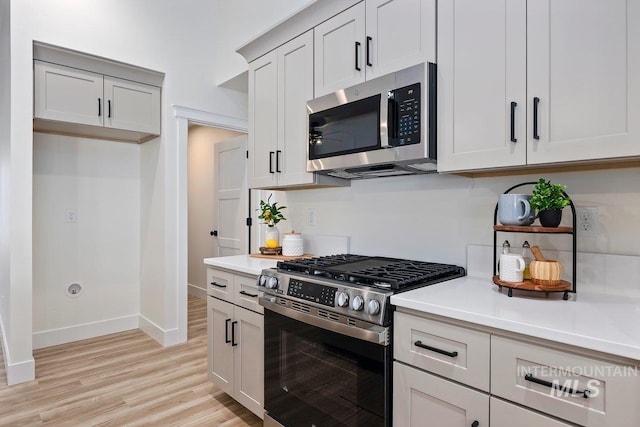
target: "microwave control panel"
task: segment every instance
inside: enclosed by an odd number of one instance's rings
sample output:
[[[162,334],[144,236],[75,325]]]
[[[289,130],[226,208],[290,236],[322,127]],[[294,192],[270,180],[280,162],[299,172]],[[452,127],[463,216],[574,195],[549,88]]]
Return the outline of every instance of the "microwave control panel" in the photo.
[[[389,100],[389,122],[391,125],[391,134],[389,140],[390,146],[400,146],[420,143],[421,125],[421,90],[420,83],[416,83],[412,85],[390,91],[388,96]]]

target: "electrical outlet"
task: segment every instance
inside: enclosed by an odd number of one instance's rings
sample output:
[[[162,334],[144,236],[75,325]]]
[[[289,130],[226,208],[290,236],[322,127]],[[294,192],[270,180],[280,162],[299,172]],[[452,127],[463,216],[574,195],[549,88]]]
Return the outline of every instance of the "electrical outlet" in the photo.
[[[75,210],[67,210],[66,213],[66,222],[69,223],[76,223],[77,221],[77,215]]]
[[[311,226],[315,226],[317,225],[316,220],[316,210],[312,208],[311,208],[309,209],[308,210],[308,225]]]
[[[584,237],[597,237],[599,234],[599,212],[597,207],[576,207],[576,226],[578,235]]]

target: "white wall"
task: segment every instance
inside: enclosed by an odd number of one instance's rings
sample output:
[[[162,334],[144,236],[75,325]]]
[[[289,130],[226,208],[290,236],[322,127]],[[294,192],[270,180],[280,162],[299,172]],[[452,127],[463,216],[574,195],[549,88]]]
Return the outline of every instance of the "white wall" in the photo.
[[[72,2],[65,0],[18,0],[11,2],[11,133],[8,217],[11,221],[9,248],[9,268],[10,308],[8,342],[11,352],[10,365],[32,364],[26,368],[33,376],[32,335],[32,138],[33,94],[32,45],[35,40],[163,72],[165,76],[162,98],[162,137],[144,144],[140,149],[140,240],[140,308],[142,317],[158,330],[161,342],[168,344],[176,342],[180,299],[178,295],[180,286],[186,286],[186,279],[178,278],[178,165],[177,128],[171,105],[178,105],[239,118],[246,118],[247,98],[244,94],[214,86],[215,69],[213,24],[214,6],[209,0],[189,0],[178,2],[167,0],[114,0],[107,2]]]
[[[216,71],[215,76],[216,84],[220,84],[237,76],[248,70],[248,66],[243,57],[235,52],[236,49],[282,20],[315,0],[272,0],[268,1],[254,0],[214,0],[214,19],[216,55]]]
[[[33,202],[33,320],[34,348],[71,341],[75,338],[73,332],[89,325],[98,333],[96,321],[106,327],[127,316],[137,317],[139,310],[140,280],[140,145],[42,134],[34,134]],[[84,290],[76,297],[68,297],[66,290],[71,283],[79,283]],[[68,223],[66,216],[68,209],[76,213],[76,223]],[[53,333],[64,328],[65,334]]]
[[[209,235],[210,231],[216,229],[217,225],[216,211],[214,207],[215,172],[215,157],[214,150],[215,144],[241,134],[234,131],[203,126],[190,126],[189,131],[188,154],[188,280],[189,284],[206,291],[206,268],[202,259],[219,256],[215,238]]]
[[[351,236],[351,252],[369,255],[382,255],[421,260],[427,260],[466,265],[466,244],[492,245],[493,214],[498,195],[511,186],[522,182],[535,181],[542,176],[555,182],[567,185],[567,191],[577,206],[597,206],[600,214],[600,235],[596,238],[578,238],[578,251],[630,255],[640,255],[637,230],[640,223],[640,168],[483,178],[469,178],[452,175],[430,175],[353,181],[350,188],[292,191],[277,199],[287,203],[289,214],[288,226],[309,234],[335,234]],[[528,237],[530,241],[538,242],[544,247],[568,248],[571,241],[541,236],[536,239]],[[308,209],[316,209],[317,227],[307,225]],[[512,245],[522,245],[523,234],[510,237]],[[570,213],[569,208],[564,209],[563,222],[568,222]]]

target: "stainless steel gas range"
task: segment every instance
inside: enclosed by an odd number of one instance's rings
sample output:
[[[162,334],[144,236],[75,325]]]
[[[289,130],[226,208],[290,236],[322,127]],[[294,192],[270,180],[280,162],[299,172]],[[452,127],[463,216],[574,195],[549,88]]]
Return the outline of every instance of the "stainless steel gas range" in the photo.
[[[445,281],[466,275],[463,268],[454,265],[349,254],[279,262],[277,269],[263,269],[258,284],[264,293],[259,302],[265,309],[265,426],[391,426],[392,374],[392,309],[390,298],[393,294]]]

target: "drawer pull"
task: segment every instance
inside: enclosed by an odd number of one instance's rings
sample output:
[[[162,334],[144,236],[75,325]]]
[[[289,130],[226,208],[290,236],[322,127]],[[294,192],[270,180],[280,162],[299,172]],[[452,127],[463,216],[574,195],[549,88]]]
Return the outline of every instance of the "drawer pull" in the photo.
[[[228,286],[226,285],[220,284],[216,282],[211,282],[211,285],[221,288],[225,288]]]
[[[471,427],[479,427],[480,423],[476,420],[471,424]]]
[[[242,290],[238,292],[242,295],[243,295],[254,298],[259,296],[257,295],[259,294],[252,294],[247,292],[243,290]]]
[[[570,388],[544,380],[536,378],[531,374],[526,374],[524,378],[527,381],[535,383],[541,385],[567,393],[574,397],[578,397],[589,398],[590,394],[590,390],[579,391],[581,390],[574,390]]]
[[[458,352],[456,351],[450,352],[426,345],[424,344],[420,341],[417,341],[413,344],[416,346],[427,350],[441,354],[454,358],[458,356]]]

